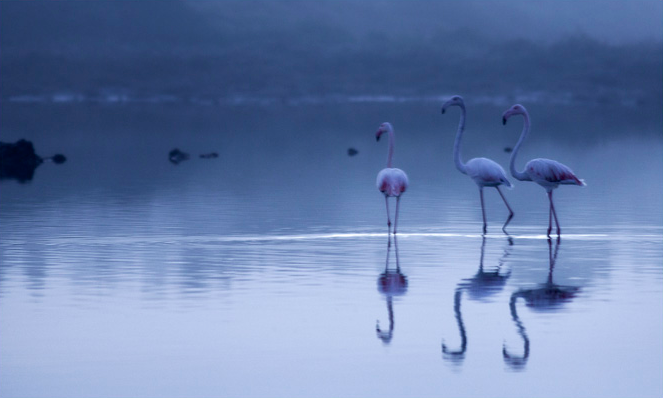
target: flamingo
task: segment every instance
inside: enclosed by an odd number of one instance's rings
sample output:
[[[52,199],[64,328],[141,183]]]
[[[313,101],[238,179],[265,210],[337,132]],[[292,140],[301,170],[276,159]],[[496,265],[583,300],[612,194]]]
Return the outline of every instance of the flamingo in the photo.
[[[464,130],[466,113],[464,101],[462,97],[456,95],[443,104],[441,111],[442,115],[451,106],[457,106],[461,108],[461,115],[454,145],[454,161],[457,168],[460,172],[471,177],[479,188],[483,220],[483,233],[485,234],[487,230],[486,216],[485,212],[483,190],[484,187],[495,187],[503,200],[509,212],[509,215],[502,228],[503,232],[508,235],[505,228],[514,216],[514,214],[499,186],[504,185],[509,188],[513,187],[507,178],[505,170],[498,164],[490,159],[481,157],[472,159],[465,163],[461,160],[460,150],[462,137]]]
[[[554,160],[542,158],[532,159],[526,164],[523,172],[518,172],[515,168],[515,160],[521,145],[528,135],[530,128],[530,120],[529,115],[525,107],[519,104],[516,104],[503,113],[503,124],[506,125],[508,119],[512,116],[520,114],[524,117],[524,125],[519,139],[513,150],[510,160],[510,171],[513,177],[521,181],[532,181],[542,186],[546,191],[550,202],[549,215],[549,224],[547,232],[548,238],[552,229],[552,222],[553,216],[556,226],[556,231],[559,238],[561,232],[553,201],[552,193],[560,184],[586,186],[584,180],[578,178],[570,168]]]
[[[400,197],[407,189],[409,182],[406,173],[400,169],[396,168],[392,168],[392,161],[394,149],[394,132],[390,123],[386,122],[381,124],[376,134],[376,139],[378,142],[382,134],[387,133],[389,137],[389,141],[387,163],[387,167],[383,169],[378,173],[376,183],[378,189],[385,195],[385,199],[388,221],[389,232],[391,229],[391,223],[389,211],[389,206],[388,197],[396,197],[396,208],[394,225],[394,229],[393,233],[396,234]]]

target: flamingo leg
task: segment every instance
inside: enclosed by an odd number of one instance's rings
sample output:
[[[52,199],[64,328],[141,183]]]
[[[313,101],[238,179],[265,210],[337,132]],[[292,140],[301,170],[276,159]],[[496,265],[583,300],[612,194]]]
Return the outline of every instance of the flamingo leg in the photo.
[[[550,233],[552,229],[552,208],[550,205],[549,210],[549,225],[547,231],[547,236],[550,237]],[[548,193],[549,197],[550,199],[550,193]]]
[[[391,231],[391,224],[389,208],[388,200],[388,196],[386,195],[385,194],[385,199],[386,209],[388,221],[388,227],[390,233]]]
[[[484,203],[483,187],[480,187],[480,195],[481,205],[483,220],[483,234],[486,234],[487,230],[487,226],[486,219]]]
[[[558,238],[560,235],[561,231],[556,213],[553,202],[552,195],[552,189],[548,194],[550,202],[550,213],[553,218],[554,216]],[[549,222],[548,237],[552,229],[551,220],[549,215]]]
[[[507,231],[505,229],[513,217],[514,213],[508,203],[505,197],[501,191],[498,186],[496,188],[498,192],[503,200],[506,206],[509,211],[509,215],[502,228],[503,232],[508,235]]]
[[[396,208],[395,215],[394,228],[393,232],[395,235],[397,231],[396,231],[398,219],[399,210],[400,196],[400,195],[396,197]]]

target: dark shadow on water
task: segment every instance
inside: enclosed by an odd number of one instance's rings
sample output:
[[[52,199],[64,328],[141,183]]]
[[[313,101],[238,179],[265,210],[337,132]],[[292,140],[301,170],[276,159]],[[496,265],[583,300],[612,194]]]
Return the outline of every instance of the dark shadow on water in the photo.
[[[384,272],[379,277],[377,282],[378,290],[386,298],[389,321],[389,326],[387,330],[380,329],[379,319],[376,324],[376,333],[378,338],[385,344],[389,344],[393,338],[394,326],[393,297],[398,296],[403,296],[407,291],[408,283],[406,275],[401,272],[399,260],[397,239],[395,235],[393,237],[393,243],[396,261],[396,269],[390,269],[389,265],[391,249],[391,235],[388,242],[386,262]]]
[[[519,334],[523,341],[523,349],[522,354],[518,355],[514,354],[507,349],[506,344],[503,345],[503,358],[508,367],[513,370],[523,370],[526,366],[530,353],[530,341],[525,327],[518,314],[516,305],[519,298],[524,298],[526,307],[538,312],[556,312],[561,310],[564,304],[573,300],[580,289],[579,287],[558,285],[553,282],[553,273],[561,241],[558,237],[554,245],[552,239],[548,239],[549,255],[549,270],[546,282],[533,289],[520,289],[514,292],[511,296],[509,304],[511,316]]]
[[[471,300],[480,301],[485,301],[490,297],[502,291],[507,281],[511,274],[510,270],[505,273],[501,272],[506,258],[509,255],[510,247],[513,243],[512,239],[508,237],[508,244],[505,248],[502,257],[500,258],[496,267],[488,271],[484,269],[484,256],[486,240],[485,236],[482,237],[480,264],[477,272],[474,276],[462,280],[456,287],[454,297],[454,312],[460,335],[461,343],[459,348],[455,350],[451,349],[442,341],[442,350],[443,358],[455,364],[460,365],[464,361],[468,343],[466,329],[462,318],[461,305],[461,300],[464,292]]]

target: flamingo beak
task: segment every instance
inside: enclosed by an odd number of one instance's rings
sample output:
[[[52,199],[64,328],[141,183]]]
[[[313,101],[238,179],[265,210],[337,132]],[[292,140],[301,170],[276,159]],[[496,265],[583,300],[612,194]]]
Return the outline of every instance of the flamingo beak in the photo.
[[[451,106],[451,100],[447,100],[442,106],[441,111],[442,114],[445,114],[447,108]]]
[[[502,121],[504,126],[505,124],[506,126],[507,121],[507,118],[503,116]]]
[[[380,140],[381,132],[382,131],[378,131],[376,134],[376,141],[379,141]]]

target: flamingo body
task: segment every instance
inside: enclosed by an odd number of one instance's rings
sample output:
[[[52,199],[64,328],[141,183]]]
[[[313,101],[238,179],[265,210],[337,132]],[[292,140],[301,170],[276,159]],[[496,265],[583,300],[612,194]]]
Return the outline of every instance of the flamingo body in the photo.
[[[504,185],[509,188],[513,187],[509,180],[507,179],[505,170],[497,163],[490,159],[481,157],[482,158],[474,158],[470,160],[465,164],[466,174],[480,187],[496,187],[500,185]]]
[[[397,168],[385,168],[378,173],[376,183],[377,187],[382,193],[388,197],[397,197],[406,191],[409,183],[406,173]]]
[[[574,185],[585,186],[584,180],[579,179],[570,168],[554,160],[542,158],[529,160],[525,167],[525,172],[531,181],[535,182],[543,187],[549,192],[553,189],[557,188],[560,184],[565,185]]]

